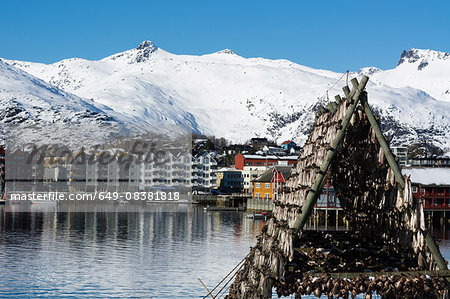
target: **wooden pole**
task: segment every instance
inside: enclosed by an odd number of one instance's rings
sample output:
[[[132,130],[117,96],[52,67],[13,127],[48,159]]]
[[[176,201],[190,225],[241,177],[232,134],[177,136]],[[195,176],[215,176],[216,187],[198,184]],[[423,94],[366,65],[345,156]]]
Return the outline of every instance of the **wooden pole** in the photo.
[[[351,118],[369,78],[364,75],[357,88],[354,88],[354,94],[352,98],[352,102],[341,124],[341,128],[338,132],[328,152],[312,187],[308,194],[304,204],[303,203],[301,214],[296,220],[293,227],[298,232],[303,228],[309,217],[320,194],[325,182],[324,177],[325,177],[329,167],[334,158],[339,145],[343,139]]]
[[[440,270],[448,270],[447,264],[442,256],[440,251],[433,238],[427,229],[426,229],[422,231],[427,245],[429,249],[432,254],[435,261],[437,265]],[[446,279],[449,281],[450,283],[450,279]]]
[[[202,281],[199,277],[198,279],[199,281],[203,286],[211,297],[212,298],[214,299],[213,295],[211,293],[204,283]]]
[[[403,190],[405,186],[405,182],[403,176],[399,167],[381,130],[378,123],[375,118],[373,114],[367,101],[367,95],[364,95],[361,99],[362,104],[365,112],[372,127],[375,133],[377,139],[379,143],[382,148],[389,165],[393,171],[397,182],[401,187]]]
[[[385,272],[352,272],[330,273],[316,273],[308,274],[314,277],[322,277],[328,274],[332,278],[346,278],[350,279],[355,277],[364,276],[369,276],[374,277],[380,275],[388,277],[390,276],[409,275],[413,276],[420,275],[428,275],[431,277],[450,277],[450,270],[440,270],[438,271],[407,271]]]

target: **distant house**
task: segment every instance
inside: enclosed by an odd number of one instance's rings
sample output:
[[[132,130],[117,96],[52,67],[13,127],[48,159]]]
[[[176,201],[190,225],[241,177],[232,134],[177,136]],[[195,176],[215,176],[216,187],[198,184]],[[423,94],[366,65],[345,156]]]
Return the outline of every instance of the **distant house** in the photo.
[[[299,155],[300,153],[301,147],[297,146],[292,147],[289,151],[289,154],[292,155]]]
[[[245,152],[247,152],[252,148],[250,145],[234,144],[233,145],[229,145],[226,149],[227,153],[231,155],[234,154]]]
[[[285,150],[282,147],[274,146],[265,145],[262,149],[262,151],[266,154],[273,155],[277,155],[282,156],[287,154]]]
[[[250,141],[251,146],[257,150],[262,148],[263,146],[267,145],[271,144],[270,143],[267,138],[252,138]]]
[[[269,142],[267,138],[251,138],[250,142],[252,143],[250,144],[254,144],[265,145],[269,144]]]
[[[288,141],[284,141],[281,145],[281,149],[282,148],[287,152],[289,152],[292,148],[296,147],[296,143],[290,140],[286,140]]]
[[[208,139],[206,138],[195,138],[197,139],[193,139],[193,143],[197,144],[201,144],[206,143]]]
[[[292,166],[274,166],[265,172],[259,177],[253,181],[253,199],[276,200],[277,195],[281,190],[285,183],[290,178]]]

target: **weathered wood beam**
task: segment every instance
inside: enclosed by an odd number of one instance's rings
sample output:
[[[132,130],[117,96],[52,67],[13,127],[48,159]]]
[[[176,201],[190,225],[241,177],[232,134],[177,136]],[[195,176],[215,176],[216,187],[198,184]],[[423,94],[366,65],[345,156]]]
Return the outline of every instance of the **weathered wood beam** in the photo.
[[[437,265],[440,270],[445,270],[449,269],[435,241],[427,229],[423,230],[425,231],[422,231],[423,234],[427,245]],[[450,279],[446,279],[449,281],[450,283]]]
[[[328,274],[331,278],[350,278],[362,276],[362,275],[372,277],[380,275],[385,276],[412,275],[410,276],[423,275],[428,275],[431,277],[450,277],[450,270],[439,270],[437,271],[407,271],[385,272],[350,272],[344,273],[346,272],[340,273],[314,273],[309,275],[316,277],[321,277]]]
[[[361,99],[362,104],[366,115],[375,133],[377,139],[379,143],[382,148],[389,165],[393,171],[397,182],[400,185],[403,190],[405,186],[405,182],[403,176],[399,167],[382,132],[380,127],[373,114],[369,105],[367,101],[367,95],[364,95]]]
[[[324,177],[325,177],[329,167],[335,156],[339,145],[343,139],[351,118],[358,103],[369,78],[364,75],[357,88],[354,88],[354,94],[352,97],[352,101],[341,124],[341,127],[336,136],[327,154],[318,174],[317,175],[311,190],[308,194],[302,208],[301,214],[297,218],[293,227],[297,232],[303,228],[311,214],[311,213],[325,183]]]
[[[340,96],[341,95],[336,95],[335,98],[336,103],[339,104],[343,101],[342,100]]]
[[[344,86],[346,87],[343,87],[343,91],[345,96],[348,98],[350,97],[351,92],[348,86]]]

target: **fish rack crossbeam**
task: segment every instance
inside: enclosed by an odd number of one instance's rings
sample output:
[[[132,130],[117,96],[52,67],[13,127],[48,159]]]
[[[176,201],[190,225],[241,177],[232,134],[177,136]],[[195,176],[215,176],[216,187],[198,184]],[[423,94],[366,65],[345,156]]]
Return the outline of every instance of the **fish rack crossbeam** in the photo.
[[[384,276],[388,277],[393,276],[419,276],[423,275],[431,277],[450,277],[450,270],[437,270],[435,271],[401,271],[379,272],[355,272],[343,273],[345,272],[339,273],[311,273],[310,275],[313,277],[319,277],[328,276],[328,275],[332,278],[347,278],[362,277],[366,276],[369,277]]]
[[[327,177],[331,178],[343,208],[343,212],[350,225],[350,230],[358,236],[373,240],[378,239],[388,245],[390,253],[413,257],[414,267],[410,264],[401,271],[416,270],[426,271],[447,270],[447,265],[430,233],[425,229],[423,207],[412,196],[410,179],[403,176],[376,119],[368,103],[368,95],[365,90],[369,77],[363,76],[360,82],[355,78],[351,80],[352,90],[347,85],[343,89],[345,97],[335,96],[336,102],[329,103],[326,109],[322,109],[318,112],[312,129],[289,179],[274,206],[272,216],[263,228],[257,243],[238,272],[229,294],[229,298],[270,298],[274,286],[279,290],[296,292],[295,284],[286,283],[287,276],[292,275],[287,266],[298,257],[293,247],[302,247],[301,238],[306,233],[304,227],[310,217]],[[307,269],[300,267],[295,275],[307,273]],[[381,289],[377,292],[390,294],[387,290]],[[406,287],[402,288],[403,294],[409,294]],[[415,288],[416,294],[426,290]],[[429,281],[425,281],[424,288],[428,285]],[[343,267],[340,272],[347,272]]]

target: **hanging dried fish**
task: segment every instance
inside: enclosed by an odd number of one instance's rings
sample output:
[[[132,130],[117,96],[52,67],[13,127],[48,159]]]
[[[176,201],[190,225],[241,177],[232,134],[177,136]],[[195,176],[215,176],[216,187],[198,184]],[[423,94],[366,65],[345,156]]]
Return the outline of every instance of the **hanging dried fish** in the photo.
[[[433,297],[446,291],[446,286],[442,278],[421,276],[388,275],[372,277],[362,275],[349,278],[332,278],[327,273],[321,277],[312,277],[310,272],[321,273],[380,271],[399,271],[436,270],[437,266],[426,246],[422,232],[424,225],[423,206],[413,198],[409,179],[405,178],[405,190],[399,190],[394,173],[390,168],[375,133],[361,105],[357,106],[330,168],[329,177],[333,183],[346,219],[350,224],[351,230],[340,235],[336,234],[310,236],[310,232],[304,231],[294,237],[292,228],[316,179],[319,168],[327,155],[353,99],[343,99],[339,104],[328,111],[324,109],[317,116],[313,127],[279,199],[274,206],[272,216],[267,222],[256,246],[252,249],[247,261],[238,273],[229,293],[229,298],[270,298],[274,286],[279,295],[295,294],[297,299],[302,295],[354,297],[358,294],[365,294],[368,299],[375,293],[383,297]],[[300,252],[293,249],[300,248]]]

